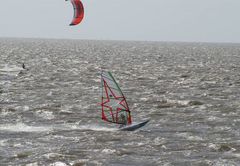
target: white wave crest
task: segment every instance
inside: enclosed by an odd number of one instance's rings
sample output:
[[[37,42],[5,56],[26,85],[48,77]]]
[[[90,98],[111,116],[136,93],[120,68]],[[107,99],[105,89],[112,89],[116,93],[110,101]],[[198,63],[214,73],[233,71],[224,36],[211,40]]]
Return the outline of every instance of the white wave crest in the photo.
[[[19,123],[15,124],[10,124],[0,125],[0,130],[14,132],[40,132],[51,131],[52,129],[51,127],[45,126],[29,126],[23,123]]]

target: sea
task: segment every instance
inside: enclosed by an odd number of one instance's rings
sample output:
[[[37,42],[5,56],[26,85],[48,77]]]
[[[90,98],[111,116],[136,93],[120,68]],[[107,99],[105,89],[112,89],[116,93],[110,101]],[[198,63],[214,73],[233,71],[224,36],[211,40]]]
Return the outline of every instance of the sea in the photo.
[[[42,39],[0,38],[0,166],[117,166],[240,166],[240,44],[228,43],[200,43],[166,42],[109,41],[50,39]],[[101,118],[101,89],[100,74],[101,70],[110,71],[120,86],[128,102],[134,122],[140,122],[146,119],[151,119],[147,125],[135,131],[119,131],[117,125],[104,122]],[[26,69],[21,68],[24,63]]]

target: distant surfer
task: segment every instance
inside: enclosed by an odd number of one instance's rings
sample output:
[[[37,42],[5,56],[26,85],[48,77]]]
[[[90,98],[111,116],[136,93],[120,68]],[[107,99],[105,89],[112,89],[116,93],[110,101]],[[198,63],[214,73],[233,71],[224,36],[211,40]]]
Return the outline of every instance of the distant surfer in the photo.
[[[23,70],[27,70],[28,72],[29,68],[26,68],[26,66],[23,62],[22,65]]]
[[[21,75],[25,73],[26,73],[26,71],[30,70],[27,68],[26,67],[24,63],[22,63],[22,70],[19,70],[21,71],[17,74]]]
[[[25,65],[26,64],[22,63],[22,68],[25,69],[26,69]]]

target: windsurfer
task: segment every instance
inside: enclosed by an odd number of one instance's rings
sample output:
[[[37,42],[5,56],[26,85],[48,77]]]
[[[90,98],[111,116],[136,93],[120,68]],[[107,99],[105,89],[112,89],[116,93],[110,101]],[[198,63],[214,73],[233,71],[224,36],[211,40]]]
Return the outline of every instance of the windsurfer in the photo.
[[[125,115],[123,114],[120,115],[121,121],[120,119],[121,123],[120,128],[121,128],[127,125],[127,121]]]
[[[25,69],[26,69],[25,65],[26,64],[22,63],[22,68]]]
[[[18,74],[20,75],[25,74],[26,74],[26,71],[30,70],[27,68],[26,67],[24,63],[22,63],[22,68]]]
[[[28,72],[29,69],[29,67],[28,69],[24,63],[22,63],[22,68],[23,70],[27,70]]]

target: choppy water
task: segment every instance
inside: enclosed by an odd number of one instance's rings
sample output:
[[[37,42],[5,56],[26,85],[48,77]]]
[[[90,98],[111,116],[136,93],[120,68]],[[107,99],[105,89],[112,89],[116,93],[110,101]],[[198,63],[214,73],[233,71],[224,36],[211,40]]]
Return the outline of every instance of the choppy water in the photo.
[[[240,45],[236,44],[165,43],[149,42],[80,41],[74,40],[0,39],[0,165],[26,165],[30,166],[45,165],[112,165],[116,166],[127,165],[137,166],[146,165],[183,165],[240,165],[240,159],[240,74]],[[100,102],[100,81],[99,72],[102,68],[111,71],[122,88],[128,100],[135,121],[140,121],[145,118],[151,118],[150,124],[134,132],[124,132],[116,131],[115,126],[109,125],[101,121],[100,107],[96,104]],[[20,71],[23,61],[29,70]]]

